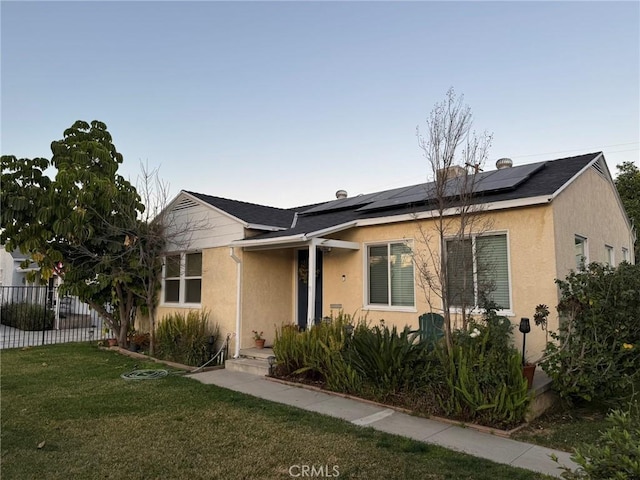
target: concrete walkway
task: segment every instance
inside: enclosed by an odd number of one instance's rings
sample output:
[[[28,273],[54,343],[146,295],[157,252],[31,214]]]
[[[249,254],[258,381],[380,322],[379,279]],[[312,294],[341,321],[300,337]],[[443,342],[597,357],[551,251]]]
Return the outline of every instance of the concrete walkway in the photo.
[[[270,381],[263,377],[251,374],[220,369],[187,376],[207,384],[212,384],[261,398],[346,420],[356,425],[370,427],[382,431],[437,445],[501,463],[559,477],[561,471],[550,456],[555,453],[560,463],[575,469],[577,465],[571,461],[568,453],[521,442],[498,436],[429,419],[413,416],[380,406],[356,400]]]

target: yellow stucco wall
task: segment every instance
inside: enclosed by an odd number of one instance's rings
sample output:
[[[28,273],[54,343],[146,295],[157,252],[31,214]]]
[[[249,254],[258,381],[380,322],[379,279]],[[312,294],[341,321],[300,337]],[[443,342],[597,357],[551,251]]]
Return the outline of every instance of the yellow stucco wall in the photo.
[[[235,333],[236,303],[236,263],[229,257],[229,247],[219,247],[203,250],[202,292],[201,299],[201,308],[209,311],[209,321],[213,324],[218,324],[220,328],[220,333],[223,338],[228,332]],[[181,306],[161,305],[158,310],[158,318],[159,322],[166,315],[176,312],[187,313],[195,308]]]
[[[557,258],[556,269],[558,278],[564,278],[570,270],[576,268],[574,241],[576,234],[587,238],[587,262],[604,262],[606,258],[605,244],[614,247],[614,264],[619,264],[622,260],[622,248],[625,247],[629,253],[629,261],[633,261],[633,244],[632,235],[626,223],[624,214],[616,199],[614,186],[591,167],[553,200],[554,210],[555,235],[557,247]]]
[[[274,339],[275,327],[285,323],[291,323],[294,319],[294,298],[295,294],[294,283],[294,257],[292,248],[279,250],[246,251],[242,253],[243,271],[243,283],[242,328],[241,347],[245,348],[253,346],[252,330],[263,331],[267,346],[272,344]]]
[[[483,213],[488,222],[481,222],[481,233],[506,233],[508,240],[512,307],[509,317],[513,324],[518,324],[521,316],[532,318],[536,304],[545,303],[553,307],[557,302],[557,294],[554,282],[555,275],[554,234],[553,212],[549,204]],[[417,329],[419,315],[430,310],[424,293],[416,280],[416,308],[406,311],[390,308],[366,307],[364,285],[366,245],[373,242],[412,240],[414,250],[425,250],[423,237],[415,220],[393,224],[353,229],[335,236],[336,238],[361,243],[361,251],[334,249],[324,258],[324,289],[323,302],[324,314],[329,313],[331,304],[340,304],[346,313],[367,316],[368,320],[376,322],[383,318],[388,325],[394,324],[402,328],[405,324]],[[545,334],[534,326],[527,338],[527,355],[535,361],[544,346]],[[422,231],[431,235],[431,250],[438,252],[438,242],[433,220],[422,220]],[[514,341],[516,345],[521,345],[521,335],[516,329]],[[434,297],[433,301],[437,308],[441,308],[440,300]],[[557,325],[557,317],[550,322]]]

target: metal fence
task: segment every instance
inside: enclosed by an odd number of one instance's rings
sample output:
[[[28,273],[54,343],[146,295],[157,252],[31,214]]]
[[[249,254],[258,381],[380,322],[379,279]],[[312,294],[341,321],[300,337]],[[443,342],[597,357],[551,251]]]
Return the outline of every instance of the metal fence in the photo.
[[[108,334],[103,327],[103,321],[95,311],[76,297],[61,295],[57,287],[45,286],[0,286],[0,349],[24,347],[59,343],[92,341],[106,338]]]

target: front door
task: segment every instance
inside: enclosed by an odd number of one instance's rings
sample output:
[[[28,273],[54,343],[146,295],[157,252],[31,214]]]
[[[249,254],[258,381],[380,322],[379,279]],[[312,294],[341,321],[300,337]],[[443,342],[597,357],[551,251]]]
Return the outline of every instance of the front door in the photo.
[[[309,251],[305,249],[298,250],[297,267],[297,324],[301,330],[305,330],[307,326],[308,288],[308,280]],[[318,249],[316,255],[316,283],[314,313],[314,319],[319,320],[322,315],[322,272],[323,261],[322,252]]]

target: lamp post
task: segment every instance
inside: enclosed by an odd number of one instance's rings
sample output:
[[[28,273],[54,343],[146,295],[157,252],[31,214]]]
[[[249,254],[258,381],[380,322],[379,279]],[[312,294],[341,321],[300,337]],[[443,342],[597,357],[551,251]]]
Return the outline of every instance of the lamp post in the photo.
[[[211,359],[213,355],[213,351],[215,339],[214,336],[209,336],[208,343],[209,360],[210,359]]]
[[[267,358],[269,366],[269,376],[273,376],[274,374],[274,368],[276,361],[276,357],[272,355]]]
[[[522,361],[522,364],[524,367],[525,363],[525,356],[526,338],[526,334],[530,332],[531,331],[530,322],[529,318],[523,317],[522,317],[520,321],[519,330],[523,335]]]

